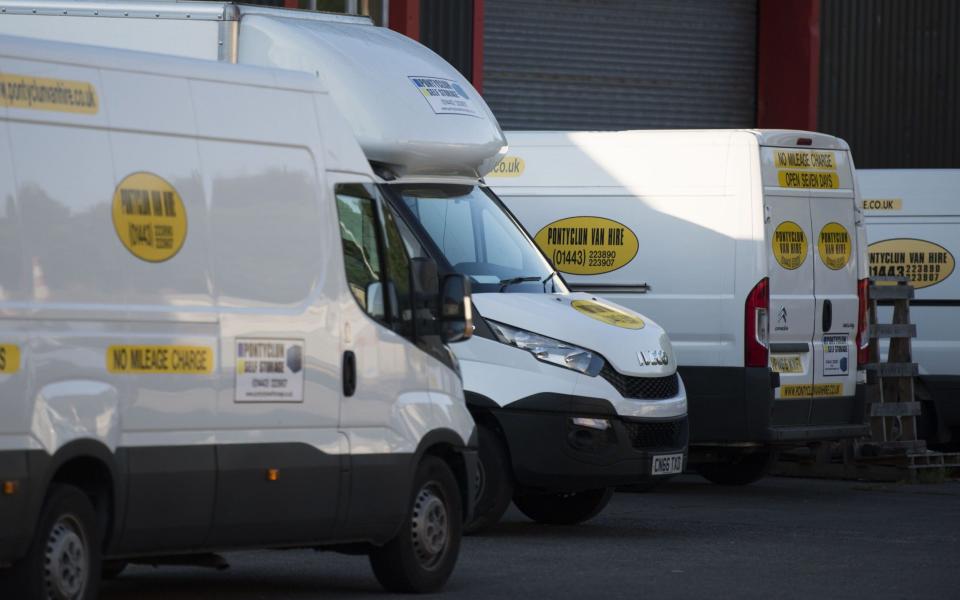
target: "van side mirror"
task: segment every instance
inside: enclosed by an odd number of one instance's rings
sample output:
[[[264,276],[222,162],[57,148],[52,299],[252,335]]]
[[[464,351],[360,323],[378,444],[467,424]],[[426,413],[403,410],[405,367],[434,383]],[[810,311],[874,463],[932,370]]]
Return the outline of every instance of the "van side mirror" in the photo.
[[[466,340],[472,337],[474,328],[472,316],[472,305],[470,295],[470,283],[466,276],[459,274],[451,274],[444,278],[440,295],[440,305],[441,339],[448,344]]]

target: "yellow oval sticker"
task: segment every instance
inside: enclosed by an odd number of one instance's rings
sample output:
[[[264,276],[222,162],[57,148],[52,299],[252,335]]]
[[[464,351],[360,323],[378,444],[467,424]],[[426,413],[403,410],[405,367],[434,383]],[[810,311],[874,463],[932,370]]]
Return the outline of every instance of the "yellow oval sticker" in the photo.
[[[13,344],[0,344],[0,374],[12,374],[18,372],[20,367],[20,350],[18,346]]]
[[[899,238],[880,241],[870,244],[868,250],[871,276],[890,276],[907,277],[915,289],[928,287],[944,281],[953,273],[955,266],[955,258],[947,249],[933,242],[916,239]]]
[[[832,270],[840,270],[848,264],[850,257],[852,244],[848,231],[841,225],[835,222],[831,222],[824,225],[819,234],[818,245],[819,256],[824,264]]]
[[[623,224],[606,218],[587,216],[579,216],[558,220],[543,227],[535,236],[535,242],[550,259],[559,272],[578,275],[593,275],[611,272],[628,264],[637,254],[639,245],[637,236]]]
[[[590,300],[576,300],[570,303],[573,308],[585,315],[599,321],[618,327],[637,330],[642,329],[645,325],[644,321],[638,316],[608,305],[598,302]]]
[[[784,269],[793,270],[798,268],[804,263],[808,249],[806,236],[802,228],[794,222],[786,221],[779,224],[776,228],[771,243],[774,256],[777,261]]]
[[[112,217],[117,235],[125,247],[138,258],[151,262],[164,262],[177,254],[183,245],[187,231],[187,218],[184,204],[177,190],[164,179],[152,173],[140,172],[127,176],[117,187],[113,198]]]
[[[525,162],[522,158],[515,156],[505,156],[487,175],[487,177],[518,177],[525,171]]]

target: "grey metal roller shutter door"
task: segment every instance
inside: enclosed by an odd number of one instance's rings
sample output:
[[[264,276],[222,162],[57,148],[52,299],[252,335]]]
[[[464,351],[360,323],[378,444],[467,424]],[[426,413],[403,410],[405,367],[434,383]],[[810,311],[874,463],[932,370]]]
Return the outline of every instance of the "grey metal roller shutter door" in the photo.
[[[505,129],[590,129],[754,127],[755,121],[757,0],[485,0],[483,95]]]

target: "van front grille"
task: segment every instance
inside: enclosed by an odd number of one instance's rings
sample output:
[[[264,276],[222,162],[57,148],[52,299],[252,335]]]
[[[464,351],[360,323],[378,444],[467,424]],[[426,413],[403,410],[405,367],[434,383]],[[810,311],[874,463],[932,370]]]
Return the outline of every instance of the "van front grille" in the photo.
[[[679,419],[660,421],[638,421],[624,420],[623,422],[632,445],[636,449],[677,449],[685,447],[688,443],[689,429],[687,416]]]
[[[675,397],[679,391],[679,378],[676,373],[663,377],[636,377],[623,375],[616,371],[609,363],[605,363],[599,375],[609,382],[623,396],[627,398],[644,399],[665,399]]]

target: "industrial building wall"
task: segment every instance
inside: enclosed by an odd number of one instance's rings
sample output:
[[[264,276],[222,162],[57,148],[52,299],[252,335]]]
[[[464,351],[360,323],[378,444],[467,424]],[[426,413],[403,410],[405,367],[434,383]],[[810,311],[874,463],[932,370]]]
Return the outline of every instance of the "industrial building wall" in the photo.
[[[584,129],[754,127],[756,109],[757,1],[753,0],[560,0],[485,0],[483,94],[505,129]]]
[[[823,0],[821,10],[821,52],[818,121],[818,129],[845,138],[851,146],[859,168],[960,168],[960,3],[956,0]]]

